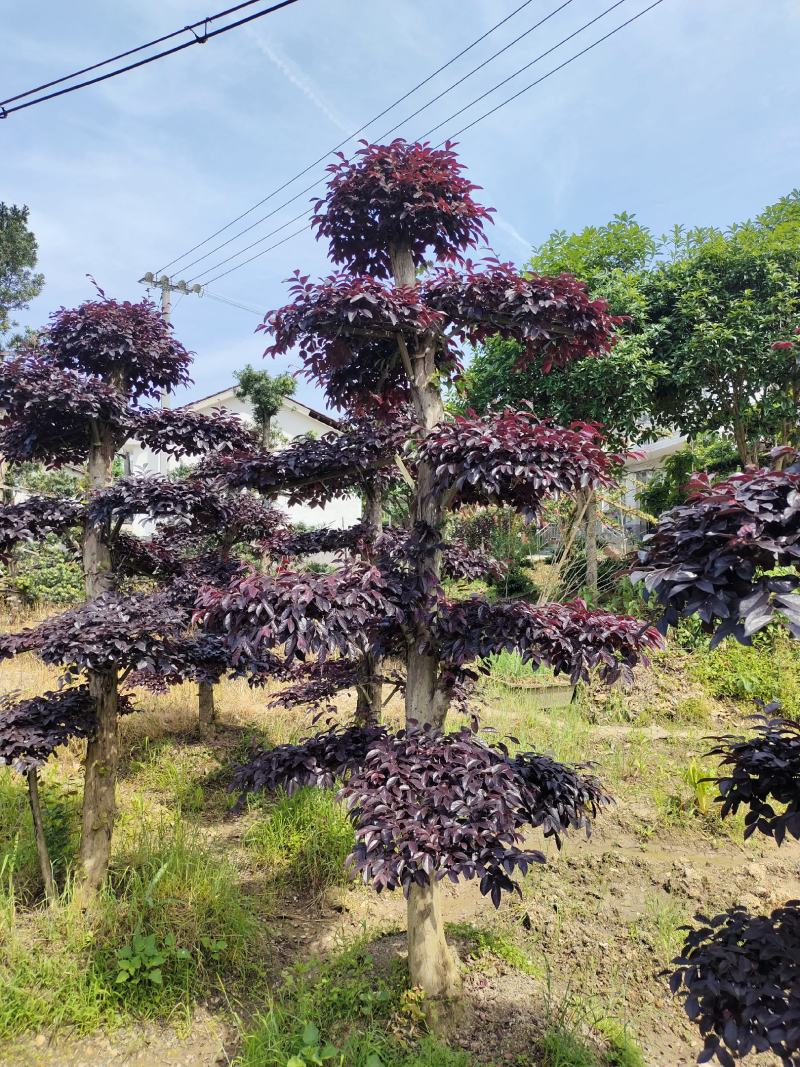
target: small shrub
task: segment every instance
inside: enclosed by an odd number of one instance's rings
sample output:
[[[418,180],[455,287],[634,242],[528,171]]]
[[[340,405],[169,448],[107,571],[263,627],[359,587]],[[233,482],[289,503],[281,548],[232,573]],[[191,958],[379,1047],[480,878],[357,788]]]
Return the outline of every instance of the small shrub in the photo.
[[[782,712],[787,718],[800,719],[800,648],[783,633],[772,627],[763,635],[757,636],[751,646],[744,646],[727,639],[716,649],[696,658],[694,673],[709,694],[715,698],[731,700],[752,707],[753,701],[760,700],[767,704],[777,701],[781,703]]]
[[[596,1025],[597,1030],[602,1034],[608,1044],[604,1059],[605,1064],[609,1067],[646,1067],[643,1054],[626,1027],[614,1018],[600,1019]]]
[[[465,943],[471,958],[478,959],[493,956],[501,960],[517,971],[535,977],[540,977],[543,973],[543,968],[535,963],[510,937],[498,930],[478,928],[468,923],[449,923],[446,928],[449,936]]]
[[[709,699],[701,696],[688,696],[678,701],[672,716],[675,722],[697,725],[705,725],[713,718],[713,705]]]
[[[553,1024],[545,1032],[541,1041],[542,1067],[601,1067],[601,1062],[594,1050],[589,1046],[579,1034],[562,1024]]]
[[[306,787],[291,795],[281,794],[273,801],[265,801],[264,815],[246,834],[244,843],[273,876],[311,893],[322,893],[331,886],[346,884],[350,879],[344,863],[355,843],[352,823],[332,792]]]
[[[8,579],[28,604],[69,605],[80,603],[85,597],[83,577],[80,565],[76,560],[74,550],[68,549],[55,535],[49,535],[35,545],[21,545],[16,554],[16,565],[13,577],[4,566],[1,570],[8,575]]]

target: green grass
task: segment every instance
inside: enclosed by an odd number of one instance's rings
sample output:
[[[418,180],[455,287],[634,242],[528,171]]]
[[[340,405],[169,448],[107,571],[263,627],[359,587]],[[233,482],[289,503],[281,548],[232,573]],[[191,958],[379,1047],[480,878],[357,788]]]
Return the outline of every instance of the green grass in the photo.
[[[403,967],[392,967],[384,977],[364,944],[358,943],[324,961],[296,965],[286,973],[282,986],[268,996],[266,1008],[257,1018],[250,1031],[245,1034],[236,1067],[310,1067],[321,1062],[330,1067],[472,1067],[473,1061],[466,1053],[449,1048],[424,1031],[420,994],[408,988]]]
[[[490,928],[479,928],[467,923],[449,923],[446,928],[448,937],[465,942],[471,959],[479,960],[488,956],[495,956],[516,970],[533,977],[542,977],[545,969],[536,963],[502,930]]]
[[[276,881],[286,882],[306,892],[317,894],[332,886],[345,884],[351,880],[344,863],[354,844],[354,831],[349,818],[332,791],[310,788],[305,788],[290,796],[282,794],[263,802],[264,815],[246,832],[245,843],[251,853]]]
[[[752,646],[743,646],[730,639],[725,641],[715,650],[702,652],[693,658],[693,674],[711,696],[737,702],[749,713],[755,712],[754,701],[760,700],[766,703],[780,700],[783,716],[800,719],[800,647],[783,633],[768,631],[763,635],[757,636]]]
[[[140,751],[131,759],[128,770],[131,776],[135,778],[137,790],[164,796],[172,802],[170,807],[185,813],[196,813],[202,810],[206,797],[203,780],[220,766],[210,749],[205,746],[178,747],[171,741],[152,742],[146,737]]]
[[[235,995],[237,990],[252,990],[263,978],[265,947],[256,918],[238,886],[235,868],[213,851],[178,818],[174,822],[146,824],[131,828],[131,819],[121,824],[109,880],[90,911],[80,911],[71,900],[68,886],[56,907],[24,911],[18,908],[13,880],[5,879],[0,904],[0,1038],[28,1031],[66,1026],[80,1033],[138,1018],[188,1014],[192,1004],[223,984]],[[148,971],[159,970],[158,979],[135,982],[119,980],[127,952],[138,953],[144,938],[163,961]]]
[[[16,900],[20,903],[32,903],[41,896],[43,888],[33,832],[26,781],[8,768],[0,766],[0,866],[5,884],[12,880]],[[66,879],[77,844],[80,824],[80,796],[44,773],[40,779],[40,796],[46,840],[57,881],[62,882]]]
[[[645,945],[655,956],[659,962],[666,965],[677,953],[685,938],[685,933],[682,929],[689,917],[685,907],[675,900],[661,896],[653,895],[646,898],[643,915],[630,925],[630,934],[632,939]]]

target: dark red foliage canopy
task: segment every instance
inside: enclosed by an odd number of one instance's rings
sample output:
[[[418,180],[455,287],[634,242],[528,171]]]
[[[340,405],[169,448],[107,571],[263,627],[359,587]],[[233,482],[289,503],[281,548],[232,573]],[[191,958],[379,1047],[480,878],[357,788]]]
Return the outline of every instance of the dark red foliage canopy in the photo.
[[[624,457],[607,453],[602,448],[603,438],[595,426],[576,422],[568,428],[557,426],[549,420],[540,420],[529,410],[506,409],[502,413],[458,418],[451,422],[442,422],[426,436],[419,449],[420,455],[434,467],[435,486],[445,497],[449,506],[457,507],[468,504],[509,504],[531,519],[535,518],[543,500],[564,493],[573,493],[610,482],[612,465],[623,461]]]
[[[800,470],[792,468],[782,471],[752,469],[710,486],[707,479],[696,479],[696,491],[687,503],[664,514],[639,555],[639,564],[632,575],[633,580],[642,580],[664,609],[662,626],[676,625],[680,619],[697,613],[709,633],[715,631],[714,645],[728,635],[744,642],[773,620],[777,611],[786,616],[792,635],[800,637],[800,598],[796,594],[800,574],[770,574],[776,567],[797,569],[800,558]]]
[[[612,682],[621,677],[630,681],[633,667],[639,662],[646,662],[648,652],[661,646],[661,639],[657,631],[636,619],[589,608],[581,599],[564,604],[554,603],[534,606],[522,601],[489,602],[477,596],[463,600],[443,602],[433,624],[433,632],[444,661],[456,665],[462,665],[504,650],[517,651],[525,661],[550,666],[555,674],[566,673],[573,682],[587,679],[592,670],[597,670],[604,681]]]
[[[0,361],[0,406],[4,411],[0,429],[0,450],[7,460],[14,462],[39,461],[49,465],[85,462],[92,440],[92,419],[117,427],[120,444],[127,435],[130,419],[126,397],[117,389],[97,379],[88,378],[70,369],[60,369],[49,359],[35,352],[26,352],[12,359]]]
[[[118,526],[144,514],[153,520],[166,519],[213,528],[224,524],[228,517],[227,501],[222,495],[203,483],[173,480],[157,475],[121,477],[108,487],[93,495],[88,506],[88,518],[93,523]]]
[[[330,432],[318,438],[299,437],[281,451],[219,454],[202,463],[198,469],[198,476],[231,488],[250,488],[267,495],[285,495],[289,506],[305,502],[312,506],[323,506],[332,499],[352,494],[354,487],[373,478],[377,470],[394,466],[394,458],[407,436],[408,424],[404,418],[393,424],[365,417],[351,422],[342,433]]]
[[[70,499],[39,496],[30,496],[24,500],[9,504],[0,504],[0,558],[6,558],[17,543],[30,542],[51,534],[62,533],[82,523],[85,515],[85,505],[79,501]]]
[[[176,640],[183,637],[187,622],[186,613],[170,605],[164,594],[126,596],[114,593],[107,593],[78,607],[46,620],[34,628],[0,637],[0,656],[4,657],[26,651],[34,651],[44,662],[65,667],[68,674],[76,674],[83,670],[106,671],[113,669],[143,669],[160,670],[172,662],[164,653],[165,639]]]
[[[586,285],[567,274],[548,277],[523,275],[513,264],[489,259],[480,264],[466,263],[462,271],[446,266],[422,282],[422,297],[429,310],[440,312],[447,323],[451,324],[451,336],[474,346],[495,335],[518,341],[522,347],[521,366],[540,356],[545,373],[553,365],[562,366],[575,359],[600,355],[611,348],[618,319],[608,314],[606,301],[589,299]]]
[[[313,655],[323,661],[331,654],[354,658],[370,649],[369,630],[377,621],[395,617],[398,611],[387,597],[385,580],[376,568],[354,563],[327,575],[281,571],[275,576],[250,573],[235,581],[226,589],[207,587],[199,592],[195,619],[211,632],[223,634],[234,666],[242,660],[257,664],[267,652],[280,648],[287,662]]]
[[[780,705],[774,704],[767,707],[762,715],[754,716],[753,735],[747,738],[735,734],[715,738],[717,745],[707,754],[721,757],[721,774],[716,780],[719,787],[722,817],[736,813],[740,807],[746,808],[744,839],[757,831],[773,838],[780,846],[788,835],[800,840],[800,723],[774,716]]]
[[[94,703],[86,686],[78,686],[45,693],[40,696],[18,701],[18,694],[6,694],[0,697],[0,763],[10,764],[21,773],[44,764],[55,749],[72,738],[86,738],[92,735],[96,724]],[[133,710],[129,701],[124,697],[120,703],[120,712],[128,712]]]
[[[542,851],[523,849],[522,827],[531,823],[556,836],[574,826],[582,826],[608,799],[594,779],[581,780],[577,772],[531,753],[512,761],[505,750],[485,746],[469,729],[447,735],[427,726],[384,735],[375,743],[358,769],[353,770],[342,791],[356,827],[356,845],[351,862],[377,891],[402,887],[406,895],[412,884],[424,885],[447,876],[452,882],[479,877],[481,891],[498,906],[503,892],[520,888],[511,876],[516,869],[524,874],[532,863],[546,862]]]
[[[146,396],[158,398],[163,390],[170,390],[190,382],[188,374],[191,356],[173,336],[171,328],[155,305],[147,299],[135,303],[103,299],[84,303],[73,309],[62,308],[53,315],[41,341],[44,354],[54,366],[115,383],[125,393],[133,397]]]
[[[274,342],[265,350],[265,356],[277,356],[296,351],[303,363],[305,376],[323,387],[328,401],[340,408],[362,409],[371,395],[407,397],[408,385],[400,360],[397,338],[400,333],[411,342],[426,331],[440,331],[446,323],[442,315],[426,306],[418,289],[398,288],[369,276],[338,273],[314,283],[296,271],[290,285],[291,303],[267,315],[259,329],[271,333]],[[452,358],[446,356],[440,360],[441,369],[453,363]],[[443,342],[439,349],[444,356],[446,348]]]
[[[243,450],[259,448],[259,439],[237,415],[223,410],[215,410],[207,414],[184,408],[150,408],[138,410],[132,423],[131,435],[144,445],[158,452],[181,456],[193,456],[216,450]]]
[[[702,926],[690,932],[681,953],[673,962],[679,966],[671,980],[672,992],[681,992],[688,1017],[697,1024],[705,1039],[705,1046],[697,1062],[707,1062],[715,1057],[725,1067],[732,1067],[750,1053],[771,1052],[787,1067],[797,1067],[800,1061],[800,902],[795,900],[765,916],[752,916],[740,905],[712,919],[698,914]]]
[[[390,273],[389,247],[398,244],[408,248],[418,263],[430,249],[438,260],[455,260],[462,251],[475,246],[483,236],[484,223],[492,218],[489,210],[476,203],[472,195],[478,187],[468,181],[450,143],[435,149],[428,143],[411,143],[398,139],[387,145],[372,145],[365,142],[350,161],[340,154],[339,161],[327,167],[331,175],[325,199],[317,201],[312,221],[318,236],[328,238],[331,259],[358,272],[386,278]]]

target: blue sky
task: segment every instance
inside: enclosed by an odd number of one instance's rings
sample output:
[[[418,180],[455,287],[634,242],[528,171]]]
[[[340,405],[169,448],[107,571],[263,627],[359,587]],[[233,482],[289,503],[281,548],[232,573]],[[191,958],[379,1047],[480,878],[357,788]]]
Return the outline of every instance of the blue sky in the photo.
[[[345,137],[518,6],[522,0],[303,0],[273,16],[114,80],[13,115],[0,125],[0,200],[29,204],[47,285],[24,320],[38,326],[57,306],[75,304],[93,293],[86,274],[92,274],[111,296],[136,299],[144,292],[136,280],[203,240]],[[800,86],[795,59],[800,52],[800,5],[794,0],[666,0],[648,15],[464,134],[459,150],[485,202],[498,210],[490,241],[498,255],[520,261],[555,228],[577,229],[627,209],[659,233],[676,223],[721,225],[746,218],[800,183]],[[225,5],[223,0],[85,0],[77,5],[45,0],[24,4],[3,0],[0,45],[0,99],[211,14]],[[248,361],[259,365],[264,345],[256,315],[207,297],[183,297],[174,306],[175,332],[196,353],[194,397],[231,385],[233,371]],[[413,139],[422,134],[610,5],[613,0],[573,0],[558,14],[396,133]],[[264,311],[284,302],[284,280],[296,266],[312,274],[326,272],[325,249],[307,232],[209,286],[209,291]],[[496,32],[368,131],[376,138],[563,2],[534,0]],[[440,140],[648,4],[648,0],[626,0],[610,15],[434,135]],[[192,276],[294,216],[308,203],[309,193],[210,258],[183,272],[181,267],[324,174],[322,166],[177,266],[177,277]],[[297,396],[312,405],[320,400],[303,382]],[[248,256],[297,228],[292,226],[252,250]]]

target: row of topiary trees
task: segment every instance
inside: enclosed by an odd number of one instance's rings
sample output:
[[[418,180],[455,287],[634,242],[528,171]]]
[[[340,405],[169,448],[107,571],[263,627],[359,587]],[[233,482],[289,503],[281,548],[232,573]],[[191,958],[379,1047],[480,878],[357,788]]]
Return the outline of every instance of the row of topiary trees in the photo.
[[[534,752],[514,755],[488,743],[470,726],[447,734],[444,719],[488,654],[507,648],[577,679],[596,669],[609,681],[628,673],[659,637],[637,620],[590,611],[581,603],[547,605],[447,599],[441,578],[480,564],[444,543],[446,514],[464,504],[505,503],[532,519],[547,496],[588,490],[608,480],[613,461],[593,426],[557,427],[523,409],[449,421],[443,416],[442,385],[460,373],[459,348],[496,333],[522,343],[523,357],[552,363],[601,354],[613,343],[613,320],[571,277],[523,277],[509,263],[464,261],[491,214],[477,202],[451,147],[397,143],[369,147],[333,166],[326,198],[317,205],[314,223],[345,270],[315,284],[297,275],[290,305],[266,317],[274,354],[298,348],[306,371],[351,418],[345,431],[269,453],[235,418],[146,406],[187,379],[188,357],[150,305],[99,300],[55,315],[39,345],[0,367],[0,400],[5,410],[0,449],[9,459],[89,465],[91,492],[83,508],[37,502],[6,506],[0,521],[2,543],[81,523],[87,605],[0,641],[3,656],[29,650],[87,683],[13,705],[3,713],[2,757],[34,765],[69,735],[88,736],[81,854],[84,896],[96,889],[107,870],[113,825],[119,713],[129,706],[119,687],[138,681],[214,680],[230,669],[254,679],[291,674],[291,699],[320,700],[355,682],[364,697],[356,726],[332,726],[296,749],[262,753],[235,777],[241,789],[342,779],[356,831],[355,865],[376,889],[401,887],[407,896],[410,975],[434,1003],[454,996],[459,975],[444,936],[439,900],[439,880],[476,877],[493,902],[517,886],[513,875],[545,857],[524,842],[526,825],[556,836],[587,824],[607,798],[593,777]],[[229,556],[234,507],[253,509],[252,492],[318,504],[356,488],[366,497],[365,519],[354,532],[297,539],[265,513],[255,515],[259,543],[283,538],[282,556],[337,538],[345,558],[332,574],[245,568]],[[155,479],[110,479],[113,456],[128,436],[172,454],[208,453],[184,484]],[[409,530],[379,530],[380,493],[399,470],[412,486],[412,522]],[[405,690],[406,726],[396,735],[377,722],[386,656],[403,665],[390,679]],[[126,536],[122,526],[137,514],[160,520],[158,536],[144,543]],[[160,580],[154,592],[128,591],[123,579],[145,573]],[[218,530],[212,552],[190,542]],[[250,539],[250,511],[237,520]]]
[[[525,840],[531,826],[558,840],[568,829],[585,828],[609,798],[587,770],[562,766],[538,752],[516,753],[486,740],[471,723],[448,733],[446,713],[464,706],[466,689],[488,655],[507,648],[576,680],[596,671],[609,682],[628,673],[660,640],[645,624],[582,605],[448,599],[442,577],[490,565],[445,542],[446,516],[463,505],[506,504],[533,521],[547,497],[588,491],[608,481],[614,462],[593,426],[557,427],[523,408],[448,420],[441,391],[460,374],[462,347],[496,335],[521,344],[521,366],[601,356],[613,343],[614,320],[572,277],[521,276],[509,263],[465,261],[489,218],[451,149],[396,141],[336,162],[313,221],[342,270],[318,282],[296,274],[289,304],[265,317],[271,355],[298,351],[305,372],[348,417],[343,431],[272,452],[233,417],[164,410],[145,403],[186,380],[188,358],[150,305],[98,300],[55,316],[38,346],[0,367],[0,400],[5,410],[0,449],[9,459],[88,464],[91,490],[86,502],[7,504],[0,517],[0,544],[80,523],[88,604],[0,642],[2,655],[30,650],[87,682],[7,707],[0,721],[1,754],[31,768],[69,735],[88,740],[81,855],[85,894],[99,886],[107,867],[113,825],[118,715],[130,705],[119,687],[193,680],[209,685],[231,670],[258,682],[276,675],[290,682],[281,700],[326,707],[340,690],[356,686],[360,695],[355,723],[330,723],[300,744],[260,752],[233,777],[238,791],[339,783],[357,834],[352,864],[376,890],[401,888],[408,899],[409,973],[434,1008],[457,994],[458,970],[444,936],[438,883],[476,877],[494,904],[542,854]],[[778,613],[800,628],[796,583],[799,474],[791,468],[736,476],[664,518],[642,558],[642,573],[667,608],[666,623],[697,611],[708,627],[745,640]],[[770,1047],[790,1063],[798,1045],[796,959],[779,946],[795,930],[793,906],[769,917],[734,916],[691,936],[677,975],[688,991],[687,1008],[707,1033],[705,1059]],[[781,836],[797,833],[796,729],[770,719],[752,739],[720,739],[720,751],[733,770],[721,779],[726,811],[745,803],[754,811],[748,825]],[[352,530],[297,534],[268,503],[279,496],[316,505],[355,490],[365,498],[365,518]],[[110,481],[113,456],[128,435],[175,454],[205,454],[184,482],[134,478]],[[411,528],[381,529],[381,493],[398,476],[410,482]],[[379,721],[384,679],[405,691],[406,726],[396,733]],[[287,558],[322,549],[340,553],[338,568],[324,575],[287,567]],[[136,515],[159,522],[155,537],[137,542],[122,529]],[[235,557],[235,545],[252,544],[274,562],[260,571]],[[154,591],[129,590],[125,582],[145,574],[158,580]],[[775,815],[769,797],[791,806]]]

